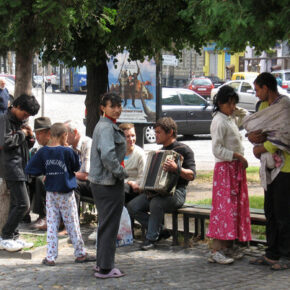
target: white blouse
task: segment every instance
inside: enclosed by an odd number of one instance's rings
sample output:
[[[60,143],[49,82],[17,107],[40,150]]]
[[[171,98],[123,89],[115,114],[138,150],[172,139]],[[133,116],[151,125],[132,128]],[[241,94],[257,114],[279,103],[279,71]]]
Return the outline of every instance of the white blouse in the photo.
[[[232,161],[234,152],[241,153],[239,154],[244,155],[244,148],[242,144],[242,137],[237,126],[236,121],[237,121],[234,116],[228,116],[218,111],[214,116],[211,125],[210,129],[212,140],[212,150],[215,157],[215,162]]]

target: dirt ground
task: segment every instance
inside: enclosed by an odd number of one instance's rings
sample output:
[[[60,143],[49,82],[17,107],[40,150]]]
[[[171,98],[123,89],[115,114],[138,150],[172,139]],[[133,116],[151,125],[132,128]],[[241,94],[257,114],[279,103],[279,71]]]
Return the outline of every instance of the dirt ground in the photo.
[[[196,183],[192,182],[188,185],[187,190],[187,201],[192,201],[192,202],[205,199],[213,197],[212,196],[212,184],[208,183]],[[259,196],[264,195],[264,191],[260,184],[256,183],[250,183],[252,184],[248,184],[248,188],[249,196]]]

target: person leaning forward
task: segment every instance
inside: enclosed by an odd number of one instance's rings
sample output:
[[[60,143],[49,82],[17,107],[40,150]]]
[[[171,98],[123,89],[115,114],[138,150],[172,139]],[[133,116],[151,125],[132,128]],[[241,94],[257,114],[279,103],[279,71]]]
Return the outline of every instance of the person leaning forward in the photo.
[[[268,184],[265,192],[264,207],[266,219],[266,233],[267,247],[265,255],[251,260],[250,264],[271,266],[271,270],[284,270],[290,268],[290,179],[290,151],[281,149],[280,139],[276,144],[269,140],[262,131],[258,130],[248,134],[249,141],[255,144],[253,150],[254,156],[262,160],[262,155],[268,152],[272,154],[281,153],[283,157],[284,161],[277,176]],[[261,102],[257,111],[265,110],[264,115],[266,114],[266,110],[274,110],[275,106],[283,104],[283,107],[289,110],[289,101],[286,96],[280,95],[277,89],[277,82],[274,76],[270,73],[264,72],[257,77],[254,82],[256,94]],[[286,112],[287,119],[283,121],[283,130],[290,128],[284,125],[289,123],[289,114]],[[263,122],[263,129],[267,127],[273,129],[273,125],[268,122]]]
[[[177,126],[172,118],[164,117],[157,121],[158,122],[154,125],[157,144],[162,144],[163,146],[160,150],[173,150],[182,155],[184,159],[181,169],[178,166],[173,160],[167,160],[163,165],[163,169],[166,171],[179,173],[179,177],[174,195],[170,196],[163,196],[157,195],[149,198],[145,193],[141,194],[129,202],[127,206],[130,216],[137,220],[143,226],[147,228],[146,239],[141,246],[141,250],[148,250],[154,248],[156,242],[163,238],[167,238],[170,236],[168,230],[163,229],[164,212],[173,211],[183,206],[186,198],[186,190],[188,183],[194,179],[196,175],[196,169],[193,150],[186,145],[177,141]]]

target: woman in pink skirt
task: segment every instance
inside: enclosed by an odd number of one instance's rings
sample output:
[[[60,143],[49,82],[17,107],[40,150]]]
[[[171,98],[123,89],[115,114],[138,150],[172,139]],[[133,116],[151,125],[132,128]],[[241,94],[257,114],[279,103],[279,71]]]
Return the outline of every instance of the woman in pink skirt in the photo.
[[[247,160],[243,157],[244,149],[242,145],[242,138],[239,132],[239,124],[248,111],[235,107],[239,101],[239,97],[231,86],[223,86],[218,92],[213,101],[214,109],[214,116],[211,126],[212,148],[216,163],[214,168],[212,202],[212,209],[210,217],[210,222],[207,236],[213,239],[210,254],[208,261],[223,264],[228,264],[233,263],[235,258],[239,258],[242,256],[233,249],[233,241],[238,240],[244,242],[251,240],[251,228],[249,206],[247,183],[245,170],[248,166]]]

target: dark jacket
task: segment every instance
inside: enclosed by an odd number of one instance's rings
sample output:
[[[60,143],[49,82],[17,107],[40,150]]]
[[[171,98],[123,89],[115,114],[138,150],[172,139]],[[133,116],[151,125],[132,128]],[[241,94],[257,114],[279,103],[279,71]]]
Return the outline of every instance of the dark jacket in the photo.
[[[0,136],[0,142],[4,144],[0,144],[0,164],[1,162],[0,171],[0,177],[4,177],[6,180],[13,181],[27,181],[27,176],[24,172],[24,170],[29,158],[29,149],[34,146],[35,141],[34,137],[27,137],[21,129],[24,122],[19,120],[11,113],[11,109],[8,109],[0,125],[2,128],[0,131],[4,131],[4,135]],[[3,129],[3,125],[5,126]]]

